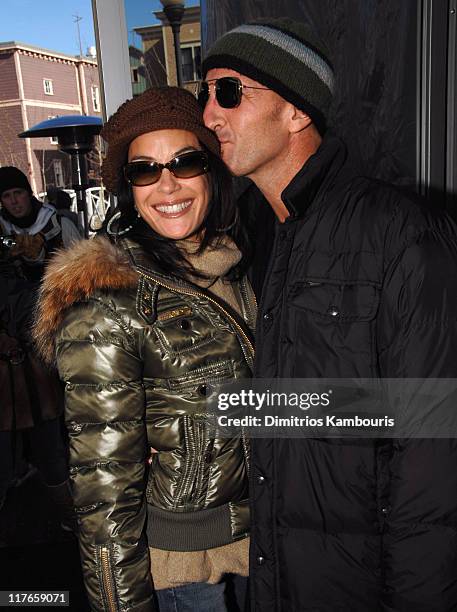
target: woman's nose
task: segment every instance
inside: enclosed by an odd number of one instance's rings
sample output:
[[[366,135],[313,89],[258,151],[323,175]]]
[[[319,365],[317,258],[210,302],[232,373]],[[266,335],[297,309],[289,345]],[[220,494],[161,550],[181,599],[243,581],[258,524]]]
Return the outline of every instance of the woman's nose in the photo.
[[[179,186],[179,182],[172,172],[165,167],[162,171],[161,176],[158,182],[157,190],[166,193],[170,193],[176,190]]]

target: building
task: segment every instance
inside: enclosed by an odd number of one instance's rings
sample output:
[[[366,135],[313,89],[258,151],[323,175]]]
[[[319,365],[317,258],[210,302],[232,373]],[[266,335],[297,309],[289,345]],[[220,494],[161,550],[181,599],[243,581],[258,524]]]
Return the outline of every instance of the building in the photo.
[[[0,46],[0,104],[0,165],[15,165],[27,174],[35,193],[45,192],[48,186],[71,187],[71,169],[69,156],[59,151],[56,138],[19,139],[18,134],[40,122],[57,116],[79,114],[101,116],[100,88],[97,64],[93,58],[72,56],[17,42],[2,42]],[[98,179],[97,172],[92,171],[93,180]]]
[[[173,36],[172,30],[168,23],[167,17],[163,11],[158,11],[153,13],[160,23],[155,25],[140,27],[133,30],[142,38],[143,65],[148,84],[154,86],[177,84],[177,76]],[[186,8],[183,15],[180,33],[182,60],[183,85],[193,92],[197,82],[201,77],[201,43],[200,6]],[[132,66],[132,81],[134,93],[142,93],[135,90],[135,78],[138,78],[138,74]]]
[[[148,77],[146,64],[144,59],[144,55],[142,51],[133,45],[129,45],[129,54],[132,89],[133,96],[139,95],[147,89],[149,82],[149,77]]]

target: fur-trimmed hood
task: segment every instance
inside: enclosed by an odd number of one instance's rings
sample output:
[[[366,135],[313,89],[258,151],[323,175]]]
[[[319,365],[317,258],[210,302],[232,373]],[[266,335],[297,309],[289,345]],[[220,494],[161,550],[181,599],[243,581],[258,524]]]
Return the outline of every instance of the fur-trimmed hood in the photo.
[[[46,269],[37,306],[33,335],[38,351],[47,364],[54,363],[55,353],[55,335],[64,317],[66,311],[72,304],[87,299],[98,289],[119,289],[133,287],[138,283],[138,275],[127,253],[103,237],[97,237],[91,240],[81,240],[68,249],[61,249],[53,256]]]

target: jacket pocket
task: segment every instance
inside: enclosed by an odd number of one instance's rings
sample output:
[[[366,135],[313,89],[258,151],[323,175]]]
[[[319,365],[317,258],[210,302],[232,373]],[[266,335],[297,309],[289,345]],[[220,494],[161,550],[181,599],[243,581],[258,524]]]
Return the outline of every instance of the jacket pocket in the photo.
[[[375,317],[379,302],[379,290],[376,283],[369,283],[365,281],[356,282],[334,281],[322,281],[308,279],[295,283],[291,288],[289,295],[291,305],[309,312],[315,315],[336,323],[340,321],[370,321]]]
[[[186,374],[179,376],[167,379],[167,385],[171,391],[178,391],[195,389],[203,396],[207,395],[210,389],[209,383],[216,383],[233,378],[234,374],[233,369],[233,363],[229,360],[223,360],[189,370]]]
[[[157,320],[154,324],[154,331],[162,351],[171,357],[174,357],[186,354],[206,345],[213,343],[216,330],[204,316],[201,312],[190,306],[173,304],[158,313]]]
[[[370,377],[375,375],[377,367],[375,323],[379,305],[380,291],[378,284],[365,281],[322,280],[315,278],[308,278],[295,283],[288,294],[291,316],[289,336],[294,339],[295,354],[293,369],[293,377]]]

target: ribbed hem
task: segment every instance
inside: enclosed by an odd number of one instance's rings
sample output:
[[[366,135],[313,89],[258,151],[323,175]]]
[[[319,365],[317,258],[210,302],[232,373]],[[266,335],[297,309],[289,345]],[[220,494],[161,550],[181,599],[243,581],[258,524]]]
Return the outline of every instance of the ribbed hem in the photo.
[[[163,510],[152,506],[148,503],[148,514],[147,529],[148,545],[153,548],[158,548],[163,550],[187,552],[211,549],[231,543],[248,533],[249,527],[249,516],[243,511],[245,504],[240,501],[240,512],[237,512],[237,504],[226,504],[219,507],[184,513]],[[234,516],[243,517],[247,523],[241,530],[239,523],[234,531],[232,527]]]

